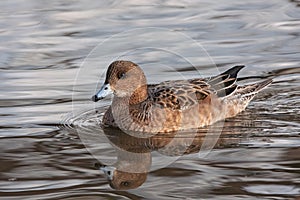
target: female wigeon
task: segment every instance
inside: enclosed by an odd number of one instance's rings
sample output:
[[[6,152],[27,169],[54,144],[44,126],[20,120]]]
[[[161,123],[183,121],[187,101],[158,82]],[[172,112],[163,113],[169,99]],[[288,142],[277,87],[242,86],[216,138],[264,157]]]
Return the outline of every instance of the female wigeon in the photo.
[[[236,85],[236,81],[237,73],[245,66],[236,66],[224,72],[217,76],[211,78],[167,81],[156,84],[148,85],[146,78],[141,68],[136,64],[130,61],[115,61],[109,65],[104,84],[98,93],[91,98],[95,102],[102,99],[109,94],[113,93],[113,98],[112,103],[104,115],[102,122],[103,126],[117,127],[123,130],[142,132],[157,133],[168,132],[196,128],[210,125],[218,121],[235,116],[246,108],[248,104],[258,92],[273,82],[270,79],[257,83],[241,86]]]

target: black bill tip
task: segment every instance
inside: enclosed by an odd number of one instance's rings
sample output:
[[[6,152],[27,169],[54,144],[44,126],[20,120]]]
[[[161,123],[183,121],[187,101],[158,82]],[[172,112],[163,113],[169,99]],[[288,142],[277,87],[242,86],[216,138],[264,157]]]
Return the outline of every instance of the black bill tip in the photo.
[[[104,99],[104,97],[100,97],[100,98],[96,96],[98,95],[93,95],[95,96],[92,96],[91,100],[94,102],[96,102],[100,100]]]
[[[101,100],[95,95],[93,96],[92,96],[91,100],[94,102],[98,102],[96,101]]]

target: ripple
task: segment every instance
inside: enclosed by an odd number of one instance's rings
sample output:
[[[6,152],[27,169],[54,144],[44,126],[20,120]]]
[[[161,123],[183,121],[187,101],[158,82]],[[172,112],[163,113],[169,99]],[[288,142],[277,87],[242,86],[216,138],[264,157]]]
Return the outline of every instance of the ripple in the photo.
[[[279,185],[271,184],[267,183],[266,185],[260,184],[262,185],[257,185],[245,186],[244,189],[249,192],[257,194],[274,195],[299,195],[300,193],[300,188],[298,188],[292,185],[285,185],[277,184]]]

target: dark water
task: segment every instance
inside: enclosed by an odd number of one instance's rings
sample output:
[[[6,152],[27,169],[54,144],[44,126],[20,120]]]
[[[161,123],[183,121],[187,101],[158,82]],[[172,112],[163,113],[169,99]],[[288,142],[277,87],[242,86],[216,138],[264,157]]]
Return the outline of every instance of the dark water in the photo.
[[[0,1],[0,78],[0,135],[1,139],[0,150],[0,199],[223,199],[300,199],[300,14],[299,1],[276,0],[264,3],[260,1],[154,1],[108,1],[104,2],[90,1]],[[163,80],[189,78],[215,74],[235,64],[246,64],[246,68],[241,71],[241,84],[266,78],[274,78],[274,83],[256,97],[245,111],[235,118],[227,120],[223,126],[216,125],[209,130],[222,134],[217,139],[205,140],[207,128],[181,135],[135,141],[110,130],[104,132],[98,125],[100,117],[109,103],[109,99],[95,104],[89,99],[102,82],[105,69],[111,61],[120,58],[129,59],[140,64],[145,71],[149,82],[159,82]],[[130,158],[121,153],[129,147],[143,152],[144,158],[139,164],[133,161],[128,164],[130,169],[148,167],[150,171],[142,176],[146,179],[137,189],[121,191],[111,189],[104,174],[93,166],[99,161],[116,166]],[[209,152],[202,150],[202,144],[215,147]],[[170,144],[168,149],[158,148],[164,142]],[[148,162],[152,156],[152,165]]]

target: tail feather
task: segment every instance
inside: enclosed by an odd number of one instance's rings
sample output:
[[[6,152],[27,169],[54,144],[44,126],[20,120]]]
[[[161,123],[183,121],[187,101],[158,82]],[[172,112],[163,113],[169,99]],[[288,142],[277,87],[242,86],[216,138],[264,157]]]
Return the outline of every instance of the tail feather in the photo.
[[[264,81],[263,81],[259,83],[258,83],[256,88],[257,92],[258,92],[272,83],[274,81],[272,79],[268,79]]]
[[[249,85],[242,86],[238,86],[238,87],[235,93],[234,92],[234,96],[240,96],[240,98],[249,98],[250,101],[258,92],[272,83],[274,81],[271,79],[267,79],[267,80],[257,83]]]
[[[227,104],[227,108],[228,112],[227,111],[226,117],[232,117],[243,111],[258,92],[272,83],[272,79],[269,79],[258,83],[247,85],[242,86],[238,86],[236,90],[233,94],[229,96],[224,98]]]
[[[240,65],[239,66],[235,66],[224,72],[214,77],[213,77],[208,80],[208,84],[210,84],[213,89],[217,92],[217,96],[222,97],[229,96],[227,95],[233,94],[237,87],[236,82],[236,78],[238,73],[241,69],[245,67],[246,66]]]

